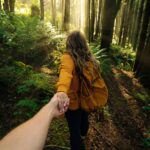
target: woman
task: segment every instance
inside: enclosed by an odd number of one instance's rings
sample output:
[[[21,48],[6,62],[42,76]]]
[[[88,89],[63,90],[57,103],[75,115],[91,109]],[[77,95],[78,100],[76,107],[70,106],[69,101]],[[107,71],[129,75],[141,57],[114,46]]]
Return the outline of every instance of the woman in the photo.
[[[70,140],[71,148],[72,150],[76,150],[85,149],[85,145],[83,144],[83,140],[87,134],[89,126],[88,117],[89,113],[82,109],[80,105],[81,100],[79,95],[80,83],[79,75],[83,73],[83,69],[87,68],[89,63],[88,62],[92,63],[94,68],[98,70],[98,65],[96,60],[95,60],[88,47],[85,37],[78,31],[73,31],[68,37],[66,43],[66,51],[63,55],[61,59],[60,71],[59,80],[57,84],[57,94],[63,95],[64,93],[64,97],[67,94],[70,100],[69,107],[68,111],[65,114],[68,123],[70,134]]]

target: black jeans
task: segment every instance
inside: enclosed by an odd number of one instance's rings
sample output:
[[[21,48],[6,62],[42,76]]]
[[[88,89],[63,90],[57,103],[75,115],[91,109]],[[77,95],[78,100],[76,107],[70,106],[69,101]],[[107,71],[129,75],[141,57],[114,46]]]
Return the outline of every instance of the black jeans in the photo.
[[[80,150],[81,148],[82,143],[81,136],[86,136],[88,131],[89,125],[88,118],[88,114],[90,114],[84,111],[85,110],[78,109],[76,110],[68,110],[65,114],[67,120],[70,133],[70,138],[71,150]]]

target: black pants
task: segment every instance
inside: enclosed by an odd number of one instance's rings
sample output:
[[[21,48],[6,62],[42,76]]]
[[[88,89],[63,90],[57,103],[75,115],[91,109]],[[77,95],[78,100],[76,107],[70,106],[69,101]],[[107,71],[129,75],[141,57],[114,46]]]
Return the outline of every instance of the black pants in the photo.
[[[88,131],[89,126],[88,117],[88,113],[83,110],[79,109],[77,110],[68,110],[65,115],[67,120],[70,133],[70,138],[71,150],[79,150],[81,149],[82,139],[81,141],[81,136],[86,136]]]

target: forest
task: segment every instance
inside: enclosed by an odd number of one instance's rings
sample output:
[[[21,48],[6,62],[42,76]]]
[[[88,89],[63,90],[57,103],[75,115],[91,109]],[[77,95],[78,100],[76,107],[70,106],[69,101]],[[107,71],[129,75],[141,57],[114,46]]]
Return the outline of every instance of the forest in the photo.
[[[101,73],[107,85],[109,92],[109,97],[107,105],[101,109],[91,113],[89,117],[90,123],[90,127],[86,143],[89,150],[145,150],[150,148],[150,0],[29,0],[0,0],[0,94],[0,139],[12,129],[21,123],[30,118],[44,105],[48,102],[56,91],[55,86],[58,79],[60,59],[66,47],[66,37],[71,31],[78,30],[84,33],[91,51],[100,63]],[[70,149],[69,140],[69,133],[65,117],[60,117],[52,122],[44,148],[46,150],[53,150]]]

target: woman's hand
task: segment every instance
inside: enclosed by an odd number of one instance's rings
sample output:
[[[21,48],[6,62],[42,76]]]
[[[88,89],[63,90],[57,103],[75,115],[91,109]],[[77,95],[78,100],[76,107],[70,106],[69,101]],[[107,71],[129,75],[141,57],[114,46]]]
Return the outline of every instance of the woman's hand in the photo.
[[[67,111],[69,105],[69,101],[70,101],[66,93],[64,92],[60,92],[56,93],[57,95],[57,97],[59,102],[58,106],[60,110],[61,113],[62,111],[62,113]]]
[[[69,99],[66,93],[62,92],[59,92],[55,94],[48,104],[52,111],[50,112],[53,113],[54,118],[55,117],[59,116],[63,114],[67,111],[69,104]]]

